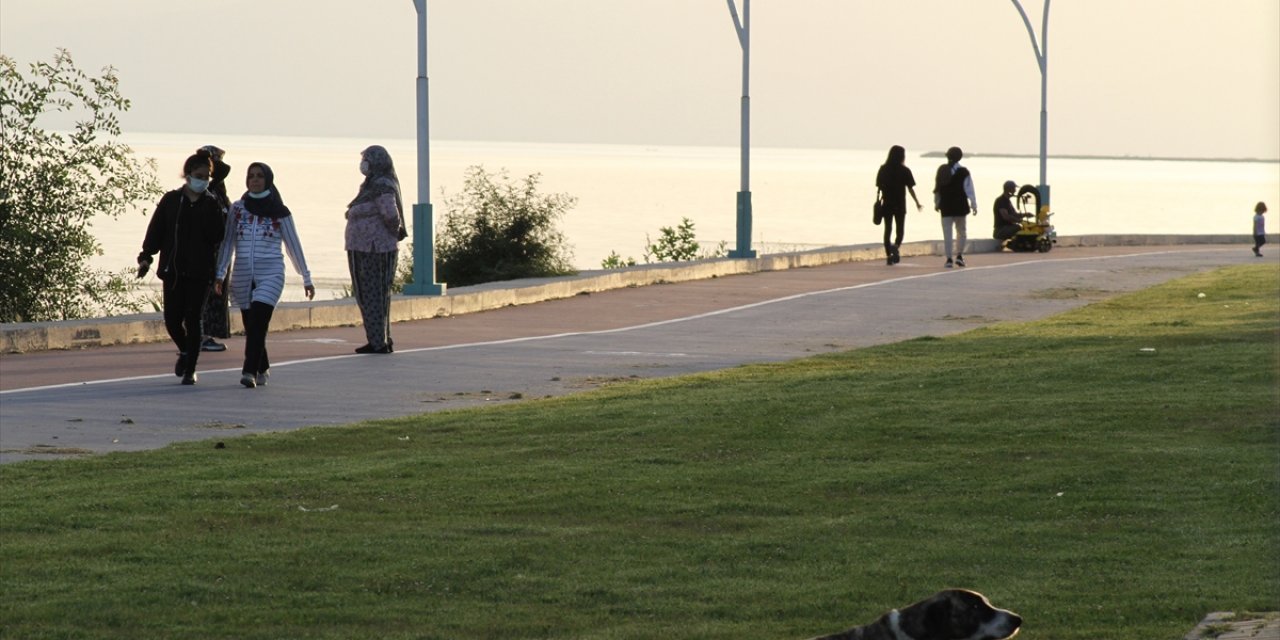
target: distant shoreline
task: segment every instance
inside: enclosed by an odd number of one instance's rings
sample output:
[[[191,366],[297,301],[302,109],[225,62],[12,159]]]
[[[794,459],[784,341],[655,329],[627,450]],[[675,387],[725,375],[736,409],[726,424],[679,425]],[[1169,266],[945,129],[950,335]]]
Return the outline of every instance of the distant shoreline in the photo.
[[[1179,162],[1218,162],[1241,163],[1280,163],[1280,159],[1238,158],[1184,157],[1138,156],[1104,155],[1050,155],[1049,159],[1096,160],[1168,161]],[[965,153],[966,157],[1010,158],[1039,159],[1039,154],[991,153]],[[945,152],[938,151],[923,153],[922,158],[945,158]]]

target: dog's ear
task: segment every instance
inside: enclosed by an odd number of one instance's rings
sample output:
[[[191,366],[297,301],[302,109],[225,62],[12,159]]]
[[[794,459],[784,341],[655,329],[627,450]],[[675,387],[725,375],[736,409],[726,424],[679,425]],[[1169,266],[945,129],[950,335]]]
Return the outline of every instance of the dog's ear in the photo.
[[[926,638],[937,638],[941,639],[950,637],[951,623],[951,602],[949,598],[941,598],[929,604],[924,612],[923,623]]]

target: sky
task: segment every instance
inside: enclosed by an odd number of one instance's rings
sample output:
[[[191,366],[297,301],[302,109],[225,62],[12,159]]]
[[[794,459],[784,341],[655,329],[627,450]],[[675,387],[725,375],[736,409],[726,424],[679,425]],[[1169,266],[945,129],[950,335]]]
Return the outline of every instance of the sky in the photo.
[[[58,47],[68,49],[79,67],[91,73],[113,65],[133,108],[121,118],[126,132],[144,132],[411,139],[415,136],[416,14],[411,0],[219,0],[207,2],[164,0],[3,0],[0,4],[0,52],[22,64],[51,59]],[[725,0],[428,0],[431,139],[735,147],[739,144],[742,53]],[[877,149],[901,143],[912,153],[958,145],[973,153],[1038,153],[1039,147],[1040,74],[1026,28],[1011,0],[756,0],[751,7],[751,134],[753,146]],[[1280,158],[1280,0],[1059,0],[1051,5],[1048,38],[1049,154]],[[1039,38],[1043,2],[1023,0]]]

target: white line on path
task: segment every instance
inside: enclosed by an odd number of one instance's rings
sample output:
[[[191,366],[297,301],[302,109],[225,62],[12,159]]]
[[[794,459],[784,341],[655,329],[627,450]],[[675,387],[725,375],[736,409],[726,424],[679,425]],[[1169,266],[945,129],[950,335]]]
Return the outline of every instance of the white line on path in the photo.
[[[1175,250],[1104,256],[1096,256],[1072,258],[1053,258],[996,265],[966,267],[947,271],[905,276],[868,283],[795,294],[778,298],[682,317],[618,328],[590,331],[569,332],[480,342],[464,343],[395,351],[402,354],[451,350],[487,346],[496,346],[571,337],[621,333],[702,319],[800,299],[920,279],[945,276],[957,273],[1010,268],[1027,265],[1040,265],[1048,263],[1064,263],[1186,253],[1209,252],[1221,249],[1202,249],[1198,250]],[[165,374],[77,382],[0,391],[2,395],[163,378],[170,377]],[[272,368],[354,358],[369,357],[364,354],[347,354],[273,363]],[[203,373],[237,372],[237,368],[208,370]]]

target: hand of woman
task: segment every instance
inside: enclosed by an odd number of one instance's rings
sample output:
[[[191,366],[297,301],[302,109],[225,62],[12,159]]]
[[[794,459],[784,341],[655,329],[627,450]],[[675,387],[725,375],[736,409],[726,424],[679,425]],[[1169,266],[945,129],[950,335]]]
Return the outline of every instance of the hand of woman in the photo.
[[[312,300],[314,298],[315,290],[314,286],[310,285],[307,285],[303,288],[305,289],[306,296],[308,300]]]
[[[219,280],[214,283],[213,288],[214,294],[217,296],[221,296],[223,293],[223,287],[222,282],[223,281]]]

